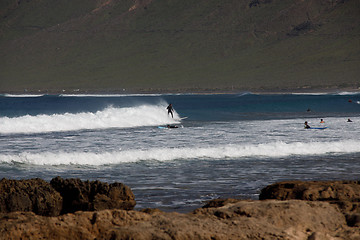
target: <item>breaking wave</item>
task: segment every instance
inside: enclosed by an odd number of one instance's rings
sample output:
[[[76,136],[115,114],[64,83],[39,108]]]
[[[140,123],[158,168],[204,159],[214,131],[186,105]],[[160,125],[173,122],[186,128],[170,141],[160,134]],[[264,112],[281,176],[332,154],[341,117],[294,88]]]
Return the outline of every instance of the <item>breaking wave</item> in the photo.
[[[104,165],[143,161],[160,161],[205,159],[209,160],[239,159],[248,157],[269,158],[295,156],[320,155],[330,155],[356,153],[360,153],[360,141],[354,140],[346,140],[348,141],[328,142],[312,142],[308,143],[302,142],[289,143],[279,142],[262,144],[244,145],[228,145],[212,147],[197,147],[175,148],[154,148],[146,150],[129,150],[99,153],[85,152],[72,152],[68,153],[64,152],[55,153],[51,152],[35,153],[29,153],[25,152],[17,154],[9,155],[5,154],[0,156],[0,163],[17,163],[37,165],[68,165],[72,164],[81,165]]]
[[[68,113],[47,115],[43,114],[34,116],[29,115],[11,118],[7,117],[0,117],[0,134],[23,133],[37,133],[48,132],[69,131],[73,131],[85,129],[127,128],[145,126],[150,126],[175,123],[179,123],[175,119],[179,119],[179,115],[175,112],[174,115],[174,119],[169,117],[166,111],[166,106],[160,105],[144,105],[135,107],[119,108],[109,107],[103,110],[95,112]]]

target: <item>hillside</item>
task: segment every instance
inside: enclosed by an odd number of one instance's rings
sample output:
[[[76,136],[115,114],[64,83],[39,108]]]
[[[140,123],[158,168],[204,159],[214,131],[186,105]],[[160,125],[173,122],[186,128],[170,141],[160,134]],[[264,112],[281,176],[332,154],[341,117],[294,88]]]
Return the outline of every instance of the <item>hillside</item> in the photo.
[[[0,2],[0,92],[53,92],[68,91],[112,92],[123,91],[129,92],[224,91],[273,91],[360,88],[360,1],[354,0],[188,0],[19,0],[5,0]]]

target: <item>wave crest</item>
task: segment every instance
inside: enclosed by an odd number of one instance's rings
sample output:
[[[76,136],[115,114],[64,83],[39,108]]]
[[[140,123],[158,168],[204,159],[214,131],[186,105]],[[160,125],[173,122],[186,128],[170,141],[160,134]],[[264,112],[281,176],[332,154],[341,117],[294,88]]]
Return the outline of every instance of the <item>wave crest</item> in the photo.
[[[279,142],[262,144],[244,145],[228,145],[212,147],[170,148],[156,148],[145,150],[129,150],[98,153],[85,152],[59,153],[46,152],[44,153],[23,153],[16,155],[0,155],[0,163],[9,163],[13,162],[26,164],[41,165],[68,165],[72,164],[85,165],[99,165],[118,164],[130,162],[147,161],[161,161],[207,159],[219,160],[228,159],[239,159],[248,157],[269,158],[295,156],[320,155],[327,155],[356,153],[360,153],[360,141],[348,140],[349,141],[327,142],[313,142],[307,143],[301,142],[289,143]]]
[[[94,113],[90,112],[84,112],[75,114],[71,113],[44,115],[44,114],[33,116],[28,115],[14,118],[4,117],[0,118],[0,133],[6,134],[13,133],[38,133],[47,132],[72,131],[86,129],[124,128],[127,128],[143,126],[152,126],[166,124],[177,123],[177,121],[169,117],[166,110],[166,106],[160,105],[142,105],[142,106],[123,108],[119,108],[109,107],[103,110]],[[174,116],[175,119],[179,119],[179,116],[175,111]]]

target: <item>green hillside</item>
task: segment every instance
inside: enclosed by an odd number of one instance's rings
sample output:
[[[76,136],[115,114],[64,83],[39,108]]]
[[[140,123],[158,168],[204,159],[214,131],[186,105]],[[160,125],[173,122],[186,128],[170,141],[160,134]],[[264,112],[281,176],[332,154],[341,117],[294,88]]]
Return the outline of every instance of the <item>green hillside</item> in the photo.
[[[224,91],[274,91],[360,88],[360,1],[355,0],[217,0],[19,0],[2,0],[0,6],[0,92],[53,92],[68,91],[112,92],[123,91],[129,92]]]

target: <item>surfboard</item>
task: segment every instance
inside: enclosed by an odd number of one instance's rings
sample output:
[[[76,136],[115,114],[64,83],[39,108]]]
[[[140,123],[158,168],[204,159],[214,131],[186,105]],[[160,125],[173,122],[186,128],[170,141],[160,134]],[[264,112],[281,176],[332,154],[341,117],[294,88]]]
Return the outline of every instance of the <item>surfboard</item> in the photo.
[[[183,120],[189,118],[187,117],[181,117],[179,118],[174,119],[178,121]]]
[[[158,126],[159,129],[171,129],[184,128],[183,125],[174,125],[176,126],[172,125],[170,127],[166,126]]]
[[[312,127],[309,129],[321,129],[319,130],[327,129],[327,127]]]

